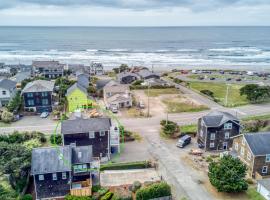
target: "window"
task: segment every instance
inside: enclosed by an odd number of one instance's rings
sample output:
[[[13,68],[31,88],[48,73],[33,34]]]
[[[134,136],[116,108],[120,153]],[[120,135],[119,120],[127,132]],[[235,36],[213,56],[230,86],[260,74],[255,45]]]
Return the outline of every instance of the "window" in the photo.
[[[236,151],[237,149],[238,151],[238,143],[236,142],[234,146]]]
[[[210,148],[214,148],[215,147],[215,143],[213,142],[210,143]]]
[[[33,97],[33,93],[27,93],[27,97]]]
[[[67,179],[67,175],[66,172],[63,172],[62,174],[62,178],[63,180]]]
[[[270,154],[267,154],[266,157],[266,161],[264,162],[270,162]]]
[[[244,155],[245,151],[245,150],[242,146],[241,148],[241,155]]]
[[[88,172],[87,171],[87,165],[85,164],[81,165],[76,165],[73,167],[74,171],[74,173]]]
[[[4,89],[2,92],[2,95],[6,95],[6,91]]]
[[[263,166],[262,169],[262,173],[267,173],[268,169],[268,166]]]
[[[48,105],[49,104],[48,99],[42,99],[42,105]]]
[[[229,139],[230,135],[230,132],[225,132],[225,139]]]
[[[100,136],[105,136],[105,131],[100,131]]]
[[[211,133],[210,138],[210,140],[215,140],[215,133]]]
[[[57,180],[57,175],[58,174],[54,173],[52,175],[53,180]]]
[[[27,101],[29,106],[33,106],[34,104],[34,100],[29,100]]]
[[[249,151],[247,154],[247,159],[250,160],[251,160],[251,155]]]
[[[42,92],[41,96],[42,94],[42,97],[47,97],[48,93],[47,95],[47,92]]]
[[[43,181],[44,179],[44,175],[39,175],[38,178],[39,176],[39,181]]]
[[[232,123],[225,123],[224,125],[224,129],[227,130],[232,129]]]
[[[89,132],[89,138],[91,139],[95,138],[95,132]]]

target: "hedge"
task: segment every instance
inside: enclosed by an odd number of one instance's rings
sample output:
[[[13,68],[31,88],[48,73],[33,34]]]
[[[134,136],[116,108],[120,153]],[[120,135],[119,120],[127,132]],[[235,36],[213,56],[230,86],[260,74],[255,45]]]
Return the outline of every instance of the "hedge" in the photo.
[[[162,89],[171,88],[175,88],[175,86],[168,86],[164,85],[166,86],[160,85],[154,85],[149,87],[152,89]],[[148,89],[148,86],[142,85],[131,85],[130,88],[132,90]]]
[[[89,196],[77,196],[67,195],[67,197],[66,195],[64,199],[67,200],[93,200],[93,198]]]
[[[137,169],[150,168],[151,166],[150,162],[148,161],[141,161],[137,162],[121,163],[115,163],[105,164],[100,166],[100,171],[109,170],[118,170],[133,169]]]
[[[159,182],[161,183],[157,183],[150,185],[150,186],[139,189],[136,193],[136,200],[147,200],[161,197],[170,196],[171,196],[171,189],[169,185],[165,182]]]
[[[107,192],[103,197],[102,196],[100,200],[110,200],[112,198],[113,194],[112,192]]]

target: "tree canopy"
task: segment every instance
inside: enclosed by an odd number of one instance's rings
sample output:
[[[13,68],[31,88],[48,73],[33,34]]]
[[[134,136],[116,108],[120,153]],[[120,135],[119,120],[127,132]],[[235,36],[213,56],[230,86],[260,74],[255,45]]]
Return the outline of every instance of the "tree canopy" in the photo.
[[[265,100],[270,97],[270,87],[268,86],[260,86],[256,84],[250,84],[246,85],[240,89],[240,95],[246,95],[247,99],[252,102],[264,101]]]

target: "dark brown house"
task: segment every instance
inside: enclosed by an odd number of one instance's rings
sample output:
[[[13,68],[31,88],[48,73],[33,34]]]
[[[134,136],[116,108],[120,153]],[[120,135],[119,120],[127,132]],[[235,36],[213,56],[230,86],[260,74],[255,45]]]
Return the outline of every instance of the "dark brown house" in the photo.
[[[63,137],[64,145],[84,146],[91,145],[93,149],[93,156],[95,157],[106,158],[110,159],[110,155],[112,150],[110,132],[112,128],[111,118],[101,118],[79,119],[63,121],[61,125],[61,130]]]
[[[197,141],[200,147],[204,148],[207,151],[225,151],[232,147],[232,142],[233,142],[231,138],[235,136],[240,134],[240,131],[241,127],[239,119],[228,113],[224,112],[217,111],[213,111],[198,120],[198,124]]]
[[[231,153],[233,155],[238,157],[243,162],[247,165],[248,169],[248,174],[252,177],[260,179],[261,178],[270,177],[270,132],[261,132],[257,133],[247,133],[242,135],[236,136],[233,140],[233,147]]]

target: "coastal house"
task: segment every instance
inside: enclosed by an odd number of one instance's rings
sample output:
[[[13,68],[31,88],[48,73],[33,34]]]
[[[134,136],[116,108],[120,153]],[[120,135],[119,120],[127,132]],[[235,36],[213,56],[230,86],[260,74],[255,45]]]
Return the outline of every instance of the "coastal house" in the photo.
[[[104,73],[104,68],[102,64],[103,63],[91,63],[89,71],[90,71],[90,75],[103,75]]]
[[[23,97],[24,101],[24,110],[26,111],[30,111],[39,113],[46,112],[51,112],[52,110],[53,95],[54,87],[54,82],[50,81],[42,80],[34,80],[36,81],[29,82],[23,89],[21,93]]]
[[[90,196],[92,188],[92,178],[95,178],[95,167],[99,165],[99,161],[93,157],[92,152],[92,146],[88,146],[78,147],[68,145],[68,146],[49,147],[35,148],[32,150],[31,173],[33,177],[34,181],[36,200],[53,199],[63,199],[66,195],[70,194],[74,196]]]
[[[65,65],[60,63],[59,61],[33,61],[32,63],[33,69],[35,73],[35,75],[40,76],[51,79],[57,78],[63,76],[64,72],[64,67]]]
[[[110,159],[111,152],[120,152],[119,135],[119,131],[117,126],[113,125],[110,118],[105,117],[103,118],[91,118],[85,119],[79,118],[71,120],[66,120],[61,123],[61,131],[64,145],[85,146],[92,145],[93,153],[93,157],[99,157],[106,160]]]
[[[127,72],[124,72],[117,74],[117,81],[122,84],[130,84],[135,81],[140,79],[140,76],[135,73]]]
[[[239,119],[227,112],[213,111],[206,115],[200,118],[199,117],[198,124],[197,141],[199,145],[207,151],[225,151],[232,147],[232,137],[239,135],[241,127]]]
[[[74,83],[70,88],[69,87],[66,93],[66,96],[68,104],[68,111],[70,112],[74,112],[75,110],[86,109],[92,107],[93,103],[93,101],[88,95],[87,89],[77,82],[78,83]]]
[[[270,178],[266,179],[258,180],[257,183],[257,192],[261,194],[266,200],[270,200]]]
[[[2,79],[0,82],[0,107],[8,105],[9,101],[15,96],[17,91],[16,86],[16,82],[13,81],[8,79]]]
[[[89,75],[84,73],[80,73],[76,75],[77,81],[77,83],[87,89],[88,88],[90,83],[89,79],[90,79]]]
[[[157,74],[148,70],[149,69],[145,69],[141,70],[138,72],[137,73],[141,78],[143,80],[152,79],[150,78],[159,79],[160,77],[161,76]]]
[[[110,82],[104,86],[103,90],[103,94],[104,100],[106,107],[110,108],[112,107],[116,107],[117,109],[122,108],[128,108],[132,106],[132,98],[130,90],[128,85],[125,85],[117,83],[113,81]]]
[[[248,169],[248,174],[252,177],[257,178],[255,179],[268,178],[270,177],[270,132],[260,132],[258,133],[247,133],[237,136],[233,138],[233,147],[231,153],[232,155],[236,156],[247,165]]]
[[[21,89],[21,84],[23,80],[31,78],[31,72],[29,71],[24,71],[22,72],[18,72],[17,74],[10,78],[10,80],[15,81],[16,83],[16,87],[17,89]]]

